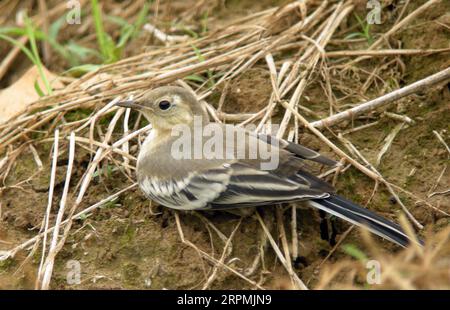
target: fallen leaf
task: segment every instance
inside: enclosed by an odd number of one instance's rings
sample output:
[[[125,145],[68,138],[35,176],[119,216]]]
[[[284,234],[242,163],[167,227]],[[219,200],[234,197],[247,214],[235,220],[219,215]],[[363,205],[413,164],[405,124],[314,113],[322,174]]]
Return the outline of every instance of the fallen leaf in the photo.
[[[40,98],[35,86],[38,85],[41,90],[45,92],[46,89],[36,66],[33,66],[20,77],[15,83],[0,91],[0,124],[4,123],[23,112],[24,112],[29,105]],[[56,75],[53,74],[45,68],[43,68],[44,73],[53,89],[62,88],[63,84],[59,80]]]

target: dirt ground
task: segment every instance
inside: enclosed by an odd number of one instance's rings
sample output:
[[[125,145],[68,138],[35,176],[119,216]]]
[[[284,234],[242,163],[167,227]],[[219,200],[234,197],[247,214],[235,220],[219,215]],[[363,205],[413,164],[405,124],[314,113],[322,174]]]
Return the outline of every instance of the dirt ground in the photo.
[[[51,287],[57,289],[201,289],[213,266],[202,258],[195,249],[182,244],[175,221],[174,211],[151,204],[139,190],[135,189],[98,209],[91,215],[75,222],[68,240],[57,257]],[[450,183],[450,172],[442,170],[449,165],[448,153],[432,132],[437,130],[450,145],[450,84],[433,88],[401,100],[389,107],[389,111],[406,115],[415,121],[401,130],[378,168],[386,179],[443,210],[450,213],[450,195],[438,195],[428,198],[430,193],[447,190]],[[48,197],[51,142],[35,145],[44,165],[43,170],[38,170],[31,152],[27,151],[20,156],[0,190],[0,250],[6,250],[36,235],[44,215]],[[250,216],[243,218],[232,243],[231,266],[267,288],[289,288],[290,284],[285,270],[269,245],[262,242],[263,232],[257,220]],[[321,237],[321,218],[318,212],[301,205],[297,214],[299,257],[293,266],[300,277],[313,289],[320,276],[320,265],[334,245]],[[444,0],[439,8],[434,8],[419,17],[409,26],[394,35],[390,44],[404,48],[440,48],[449,46],[450,30],[440,24],[449,24],[450,3]],[[219,258],[225,244],[206,222],[205,217],[225,235],[229,236],[241,219],[235,215],[222,212],[203,213],[199,216],[193,212],[181,212],[180,217],[185,237],[200,249]],[[255,112],[266,103],[271,92],[270,76],[257,65],[232,81],[224,108],[226,112]],[[385,59],[387,66],[379,73],[385,81],[393,80],[392,89],[409,84],[450,66],[448,54],[401,57],[403,64]],[[0,263],[0,289],[33,288],[40,257],[40,247],[29,260],[24,261],[30,251],[21,251],[14,258]],[[382,116],[377,125],[346,135],[370,162],[374,163],[387,135],[399,122]],[[337,187],[339,193],[362,205],[366,204],[375,186],[374,182],[352,167],[339,175]],[[282,3],[287,1],[260,1],[257,5],[252,1],[224,1],[225,5],[217,6],[208,16],[215,16],[209,27],[218,27],[237,17]],[[449,226],[450,219],[421,202],[399,191],[400,198],[425,229],[418,234],[423,235],[427,232],[438,232]],[[121,171],[112,171],[106,175],[97,177],[91,185],[81,207],[85,208],[99,201],[130,182]],[[396,219],[401,210],[384,187],[380,187],[367,207],[388,218]],[[304,92],[309,101],[307,107],[323,116],[328,112],[328,100],[320,83],[312,83]],[[252,289],[252,285],[233,274],[220,269],[211,289]],[[58,200],[62,192],[67,158],[62,158],[58,169],[52,214],[56,216]],[[79,182],[90,159],[88,152],[77,151],[73,183]],[[302,132],[300,142],[333,157],[333,153],[310,133]],[[67,284],[68,261],[77,260],[81,267],[81,284]],[[355,79],[355,74],[340,75],[330,70],[348,89],[360,90],[366,80]],[[275,207],[259,209],[273,235],[277,236]],[[368,252],[359,231],[355,229],[342,242]],[[339,220],[327,218],[328,224],[337,230],[337,241],[350,225]],[[331,264],[350,255],[339,247],[326,261]],[[372,27],[373,35],[385,32],[392,24],[388,16],[385,23]],[[357,65],[370,72],[381,60],[367,60]],[[380,239],[376,239],[385,251],[396,252],[400,248]],[[248,271],[262,248],[264,259],[253,272]],[[355,120],[354,127],[376,120],[375,115],[368,115],[374,119]],[[407,13],[418,7],[424,1],[413,1],[408,8]],[[221,92],[216,92],[208,99],[216,105]],[[285,225],[289,228],[290,212],[285,212]],[[348,28],[358,24],[353,17],[348,22]],[[369,98],[378,94],[369,89],[365,95]],[[365,5],[356,8],[363,16]],[[325,134],[338,144],[330,131]],[[350,128],[352,124],[341,124],[341,128]],[[342,101],[340,105],[358,103]]]

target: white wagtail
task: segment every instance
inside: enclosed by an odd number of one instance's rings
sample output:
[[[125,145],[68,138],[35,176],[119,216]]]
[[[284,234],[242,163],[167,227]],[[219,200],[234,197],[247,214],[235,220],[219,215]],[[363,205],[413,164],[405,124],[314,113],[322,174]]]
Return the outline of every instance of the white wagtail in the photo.
[[[312,161],[327,165],[335,165],[335,162],[306,147],[267,135],[259,134],[234,126],[215,123],[218,129],[209,130],[221,139],[227,140],[225,132],[231,132],[233,137],[241,137],[232,143],[215,144],[216,149],[222,145],[225,150],[209,149],[220,156],[211,157],[207,154],[181,157],[174,153],[174,144],[179,142],[180,134],[175,135],[173,129],[178,126],[183,126],[193,131],[211,124],[208,114],[192,92],[180,87],[165,86],[150,90],[135,100],[119,102],[119,106],[133,108],[142,112],[152,125],[152,130],[142,146],[137,161],[137,177],[140,187],[147,197],[166,207],[182,210],[210,210],[260,206],[290,202],[309,201],[312,206],[367,229],[378,235],[402,246],[406,246],[411,241],[400,226],[336,194],[332,186],[307,171],[306,161]],[[266,160],[261,158],[260,153],[255,149],[264,144],[278,157],[276,166],[269,169],[261,169]],[[252,154],[254,158],[239,158],[238,154]],[[200,145],[200,150],[209,142],[202,141]],[[193,136],[187,139],[195,144]],[[201,119],[200,123],[196,121],[197,117]]]

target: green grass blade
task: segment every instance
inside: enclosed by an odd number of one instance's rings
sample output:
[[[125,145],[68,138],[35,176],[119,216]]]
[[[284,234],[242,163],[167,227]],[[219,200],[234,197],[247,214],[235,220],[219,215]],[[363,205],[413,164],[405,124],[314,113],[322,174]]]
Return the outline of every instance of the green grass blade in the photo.
[[[119,39],[115,47],[115,57],[120,60],[122,52],[127,43],[136,36],[144,23],[148,15],[149,8],[146,2],[139,13],[139,14],[134,24],[132,25],[122,18],[112,16],[108,17],[114,22],[122,27],[121,30]]]
[[[121,17],[117,16],[107,15],[106,17],[105,15],[105,20],[106,20],[121,27],[125,26],[130,25],[127,20]]]
[[[26,29],[29,41],[30,41],[31,51],[34,57],[35,63],[37,67],[39,74],[41,78],[44,83],[47,93],[47,94],[52,95],[53,91],[49,82],[44,72],[43,65],[39,55],[39,52],[37,46],[35,34],[35,30],[30,19],[27,17],[25,17],[25,21]]]
[[[41,88],[40,87],[40,86],[37,79],[36,79],[34,83],[34,87],[36,91],[36,92],[39,96],[40,97],[44,97],[45,95]]]
[[[204,35],[208,30],[208,12],[206,11],[202,14],[201,23],[201,28],[202,26],[201,34]]]
[[[66,49],[72,54],[76,56],[79,59],[83,61],[86,60],[87,57],[91,56],[95,56],[101,59],[101,55],[99,54],[97,50],[80,45],[73,41],[69,41],[66,45]]]
[[[112,39],[105,31],[103,26],[103,22],[102,13],[99,4],[97,0],[91,0],[91,6],[94,23],[96,32],[97,40],[102,57],[104,62],[112,62],[116,61],[114,53],[115,45]]]
[[[344,251],[345,252],[349,255],[357,259],[358,260],[363,262],[368,260],[367,256],[359,249],[354,245],[352,244],[346,244],[342,246],[342,247]]]
[[[60,30],[66,21],[66,18],[67,14],[65,14],[59,18],[54,22],[50,25],[48,33],[48,37],[56,41]]]
[[[107,53],[106,50],[105,34],[104,31],[102,18],[100,8],[97,0],[91,0],[91,5],[92,13],[94,21],[97,39],[102,56],[105,57]]]
[[[140,12],[139,13],[137,18],[134,24],[134,30],[132,36],[134,38],[137,36],[142,27],[145,23],[149,12],[149,6],[147,2],[145,2]]]
[[[365,38],[364,34],[358,32],[356,33],[352,33],[344,37],[346,39],[358,38],[359,37]]]
[[[178,28],[185,32],[188,35],[194,38],[195,39],[199,38],[199,34],[192,30],[181,24],[178,24],[177,27]]]
[[[22,28],[18,27],[1,27],[0,30],[0,34],[8,35],[11,36],[11,35],[20,36],[26,35],[26,30]]]
[[[193,49],[196,55],[200,62],[204,62],[205,60],[204,56],[200,53],[202,52],[194,45],[192,43],[191,46]],[[206,72],[208,76],[209,84],[210,87],[213,87],[215,84],[214,77],[211,71],[209,70],[206,71]]]
[[[86,73],[97,70],[98,69],[102,66],[101,65],[91,64],[84,64],[82,65],[73,67],[63,73],[63,75],[66,74],[70,73],[73,76],[81,76],[85,74]]]
[[[0,39],[2,39],[10,43],[15,46],[19,47],[24,54],[28,57],[33,64],[36,64],[36,61],[32,52],[25,46],[19,41],[12,38],[6,35],[2,34],[0,34]]]
[[[121,49],[125,46],[129,39],[131,38],[134,31],[134,27],[131,25],[127,25],[122,28],[120,37],[118,42],[116,46],[116,48]]]

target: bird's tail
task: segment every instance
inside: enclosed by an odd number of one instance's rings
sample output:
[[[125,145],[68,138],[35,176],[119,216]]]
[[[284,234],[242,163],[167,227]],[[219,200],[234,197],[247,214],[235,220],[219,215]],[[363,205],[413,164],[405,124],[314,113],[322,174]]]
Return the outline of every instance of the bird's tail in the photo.
[[[403,247],[405,247],[411,242],[417,242],[410,239],[400,226],[380,216],[341,197],[334,194],[327,198],[311,200],[310,202],[312,206],[350,222],[356,225],[367,228],[370,231]]]

